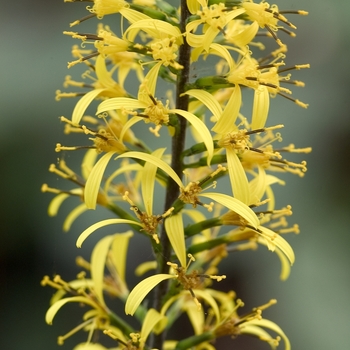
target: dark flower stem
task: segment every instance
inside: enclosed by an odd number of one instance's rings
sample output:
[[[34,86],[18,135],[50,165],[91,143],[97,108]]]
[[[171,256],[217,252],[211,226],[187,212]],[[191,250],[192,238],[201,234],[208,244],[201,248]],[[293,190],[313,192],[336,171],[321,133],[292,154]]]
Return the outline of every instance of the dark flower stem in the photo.
[[[187,111],[188,109],[188,95],[180,96],[185,91],[185,87],[189,80],[190,60],[190,47],[184,38],[184,43],[180,46],[178,63],[183,66],[177,79],[176,90],[176,108]],[[185,147],[185,140],[187,123],[185,118],[179,117],[179,120],[174,137],[172,139],[172,158],[171,167],[181,179],[182,177],[183,165],[181,155]],[[170,260],[171,252],[171,246],[163,224],[160,240],[160,250],[156,253],[158,265],[158,273],[168,273],[169,267],[166,263]],[[165,211],[170,208],[179,196],[179,186],[171,179],[169,179],[166,193],[165,204]],[[164,282],[155,287],[153,307],[159,311],[162,306],[162,301],[168,290],[168,283]],[[185,0],[181,0],[181,13],[180,30],[184,34],[187,20],[190,15]],[[160,333],[162,334],[152,337],[150,347],[152,348],[163,349],[163,345],[165,338],[165,332]]]

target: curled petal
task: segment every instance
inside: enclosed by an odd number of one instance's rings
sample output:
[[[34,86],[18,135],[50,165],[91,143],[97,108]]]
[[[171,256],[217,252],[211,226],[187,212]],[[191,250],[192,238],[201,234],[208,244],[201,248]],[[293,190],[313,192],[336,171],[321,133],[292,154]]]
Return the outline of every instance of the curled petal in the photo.
[[[265,170],[260,166],[258,166],[258,174],[253,180],[249,182],[249,187],[250,197],[249,204],[253,204],[259,202],[263,196],[266,190],[267,184],[267,178]]]
[[[146,162],[143,169],[142,173],[141,186],[142,195],[146,212],[148,215],[152,215],[153,208],[154,188],[157,170],[157,166],[149,162]],[[160,159],[165,151],[164,147],[153,152],[152,155]]]
[[[202,136],[203,141],[206,146],[208,153],[207,162],[208,166],[209,166],[214,153],[214,147],[212,137],[210,132],[204,123],[197,117],[193,114],[189,112],[183,110],[177,109],[173,109],[175,110],[171,110],[171,112],[176,113],[182,116],[189,121],[196,130],[197,130],[198,134]]]
[[[92,343],[88,342],[90,343],[82,343],[77,345],[73,350],[108,350],[108,349],[100,344],[96,343]]]
[[[97,197],[99,192],[100,186],[104,172],[111,158],[115,152],[108,152],[100,158],[100,160],[96,163],[89,176],[87,180],[86,185],[84,191],[84,199],[87,209],[95,209],[96,207]]]
[[[75,296],[77,297],[72,297],[61,299],[56,302],[52,305],[51,306],[46,313],[45,318],[46,324],[47,322],[50,326],[51,325],[54,318],[59,309],[64,305],[69,302],[73,302],[82,303],[92,306],[93,308],[97,308],[97,305],[90,299],[84,296]]]
[[[232,190],[235,198],[248,205],[252,203],[249,202],[250,198],[249,183],[244,169],[240,160],[237,155],[235,151],[230,148],[226,149],[227,160],[227,164]]]
[[[132,236],[133,236],[133,232],[130,230],[124,233],[115,235],[112,244],[111,249],[112,251],[111,260],[117,271],[120,278],[123,282],[125,282],[126,260],[128,248],[129,241]]]
[[[83,204],[81,204],[72,210],[66,218],[63,225],[63,229],[65,232],[69,231],[70,228],[72,224],[76,219],[78,217],[83,213],[88,210],[84,202]]]
[[[121,158],[134,158],[146,161],[151,163],[155,165],[161,169],[171,177],[181,188],[184,187],[184,186],[180,178],[170,166],[162,160],[152,155],[140,152],[131,151],[118,156],[116,159]]]
[[[136,311],[138,307],[144,299],[149,292],[158,284],[163,281],[169,279],[176,278],[176,275],[164,274],[156,274],[158,275],[151,276],[145,279],[135,286],[129,295],[125,305],[125,313],[128,314],[133,315]]]
[[[105,88],[99,88],[101,89],[96,89],[89,92],[84,95],[76,104],[72,114],[72,122],[75,124],[79,124],[87,108],[94,99],[102,92],[108,90]]]
[[[151,332],[160,321],[165,318],[164,316],[154,309],[149,309],[143,321],[141,330],[140,335],[140,348],[144,348],[143,347],[147,338]]]
[[[48,215],[51,216],[56,216],[60,207],[64,200],[71,196],[70,195],[66,193],[61,193],[54,197],[51,201],[48,208]],[[82,195],[82,191],[81,188],[77,188],[70,191],[71,193],[79,195]]]
[[[265,124],[267,119],[269,108],[269,101],[270,101],[268,89],[266,86],[259,86],[259,88],[255,90],[254,94],[254,98],[252,118],[251,128],[252,130],[257,129],[259,129],[265,127]]]
[[[235,123],[237,116],[238,116],[242,101],[241,90],[238,84],[234,88],[232,95],[227,103],[221,116],[217,123],[213,126],[212,130],[219,134],[225,134],[230,132],[236,129]]]
[[[93,168],[95,163],[98,156],[98,154],[95,149],[89,149],[85,154],[83,159],[81,167],[82,175],[85,180],[87,180],[88,177]]]
[[[82,244],[88,236],[98,229],[105,226],[115,224],[126,224],[142,226],[142,224],[136,221],[124,219],[106,219],[108,220],[104,220],[92,225],[80,234],[80,235],[77,240],[76,245],[79,248],[81,248]]]
[[[187,91],[184,93],[195,98],[204,104],[213,114],[217,121],[221,117],[222,109],[218,101],[214,97],[213,95],[206,91],[197,89],[192,89]]]
[[[184,227],[181,213],[168,217],[165,221],[166,232],[168,236],[169,240],[174,251],[179,260],[182,267],[186,267],[186,251],[184,233]]]
[[[280,235],[269,229],[263,226],[259,226],[259,229],[262,231],[261,236],[266,240],[267,246],[269,250],[274,251],[277,246],[286,256],[290,262],[291,265],[293,265],[295,258],[294,252],[292,248],[286,240]]]
[[[153,66],[147,74],[144,80],[146,82],[147,88],[147,92],[145,88],[142,83],[138,92],[138,100],[139,100],[147,104],[151,103],[150,102],[150,98],[149,95],[155,96],[156,87],[157,79],[158,81],[160,67],[162,66],[162,62],[159,62]]]
[[[94,282],[94,291],[99,301],[102,305],[105,305],[103,294],[103,290],[104,272],[106,261],[107,255],[115,235],[110,235],[101,239],[95,246],[92,252],[91,259],[91,277]]]
[[[96,114],[101,114],[101,113],[113,110],[123,109],[130,110],[141,108],[146,108],[148,105],[144,102],[135,99],[124,97],[114,97],[116,98],[111,98],[104,101],[98,106]]]
[[[237,199],[227,195],[219,193],[202,193],[198,196],[208,198],[213,200],[233,211],[244,218],[246,220],[256,229],[259,225],[259,221],[256,215],[253,210],[243,203]]]
[[[284,340],[285,344],[285,350],[290,350],[291,348],[290,341],[282,330],[278,325],[271,321],[266,319],[256,320],[257,319],[250,321],[244,324],[251,325],[255,325],[255,326],[267,328],[275,332]],[[242,332],[244,329],[243,327]]]
[[[131,127],[137,123],[145,118],[137,116],[134,116],[131,118],[124,124],[122,129],[120,133],[119,140],[121,142],[123,142],[123,139],[126,132],[131,129]]]
[[[71,196],[70,195],[66,193],[61,193],[54,197],[51,201],[48,208],[48,215],[51,216],[56,216],[60,207],[64,200]]]

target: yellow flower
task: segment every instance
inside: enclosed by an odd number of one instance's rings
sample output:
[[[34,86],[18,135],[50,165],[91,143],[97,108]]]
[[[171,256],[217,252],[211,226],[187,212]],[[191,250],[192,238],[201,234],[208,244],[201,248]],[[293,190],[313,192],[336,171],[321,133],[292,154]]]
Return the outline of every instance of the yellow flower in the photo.
[[[165,105],[154,97],[156,87],[156,83],[161,63],[158,63],[151,69],[145,78],[145,82],[140,87],[138,94],[138,99],[126,98],[112,98],[100,104],[97,111],[97,114],[113,110],[121,110],[129,114],[134,115],[125,125],[121,132],[120,139],[122,140],[124,134],[131,126],[140,121],[151,122],[156,125],[155,129],[150,128],[151,132],[158,136],[159,136],[158,132],[162,125],[168,125],[169,121],[169,114],[177,114],[184,118],[195,127],[202,136],[204,142],[207,148],[208,154],[208,165],[213,155],[213,146],[211,134],[203,122],[192,113],[178,109],[172,109],[168,107],[168,104]],[[143,110],[142,113],[133,110]]]
[[[127,1],[121,0],[93,0],[94,6],[87,6],[87,10],[92,14],[80,20],[77,20],[70,24],[71,27],[76,25],[87,19],[92,17],[97,16],[98,19],[102,19],[106,15],[114,14],[119,13],[128,20],[132,23],[144,19],[149,18],[149,17],[139,12],[129,8],[130,6]],[[79,2],[82,0],[63,0],[66,2]]]
[[[283,45],[280,39],[277,37],[276,32],[280,29],[292,36],[295,36],[295,34],[289,31],[284,28],[278,23],[279,21],[285,24],[291,28],[296,30],[296,27],[290,22],[287,19],[283,14],[289,13],[303,15],[309,14],[305,11],[283,11],[279,12],[277,5],[273,5],[271,6],[263,0],[258,5],[251,0],[244,0],[241,5],[245,9],[245,13],[248,17],[248,19],[258,24],[260,28],[266,28],[271,36],[275,39],[277,43],[281,46]],[[259,30],[256,28],[256,32]]]
[[[148,154],[140,152],[127,152],[117,157],[118,158],[123,158],[127,157],[139,159],[152,163],[169,175],[179,186],[183,194],[182,198],[189,201],[189,203],[195,206],[200,203],[197,197],[202,197],[211,199],[216,202],[235,212],[247,220],[253,227],[257,226],[259,222],[254,212],[246,205],[239,200],[228,195],[220,193],[209,192],[201,193],[198,187],[199,182],[192,182],[185,186],[172,168],[165,162],[158,158]],[[223,169],[220,166],[219,169],[212,174],[215,174]],[[206,205],[210,210],[211,205]]]
[[[208,52],[210,46],[213,42],[215,38],[220,32],[224,32],[225,26],[235,18],[245,12],[245,9],[237,9],[227,8],[224,3],[215,4],[208,6],[208,1],[204,0],[197,0],[201,7],[201,9],[197,11],[197,15],[201,18],[192,21],[186,25],[186,39],[189,45],[195,48],[197,48],[192,55],[192,59],[196,60],[201,52],[204,50]],[[203,24],[204,25],[203,30],[205,34],[194,34],[199,26]]]
[[[126,94],[125,90],[112,78],[113,71],[107,71],[105,60],[101,55],[97,57],[94,69],[97,79],[91,76],[89,72],[85,73],[84,77],[88,77],[94,81],[92,85],[90,85],[73,81],[70,76],[67,76],[64,85],[65,87],[72,86],[86,87],[91,88],[91,91],[84,93],[63,93],[59,90],[56,91],[56,100],[59,100],[64,97],[73,97],[82,96],[76,105],[73,111],[71,120],[74,125],[79,125],[80,122],[86,110],[93,100],[98,97],[103,98],[110,97],[125,96]]]
[[[179,29],[175,26],[163,21],[154,19],[145,19],[132,24],[124,33],[124,37],[130,41],[134,41],[137,34],[141,31],[145,32],[152,40],[147,45],[149,52],[156,61],[162,62],[162,65],[166,67],[170,65],[176,69],[182,69],[182,66],[176,62],[178,49],[183,42],[182,35]]]

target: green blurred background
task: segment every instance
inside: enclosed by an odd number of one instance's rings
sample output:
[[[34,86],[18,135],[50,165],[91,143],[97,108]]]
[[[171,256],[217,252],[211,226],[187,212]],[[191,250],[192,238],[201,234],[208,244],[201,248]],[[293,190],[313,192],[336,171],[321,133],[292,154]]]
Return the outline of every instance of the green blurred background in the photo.
[[[265,312],[264,316],[279,324],[291,340],[293,349],[350,349],[349,323],[350,307],[350,282],[349,278],[350,256],[350,231],[346,222],[350,206],[349,164],[350,160],[350,118],[349,114],[350,48],[350,2],[346,0],[323,1],[315,0],[281,0],[276,2],[281,9],[302,9],[310,11],[309,17],[290,17],[298,28],[296,39],[285,38],[289,48],[289,63],[310,63],[313,69],[304,71],[296,77],[306,82],[305,89],[294,89],[294,96],[310,104],[309,110],[303,110],[280,98],[275,99],[271,113],[271,125],[275,122],[286,124],[283,133],[286,144],[292,142],[301,147],[313,146],[313,153],[304,157],[308,162],[308,171],[304,179],[288,176],[286,187],[280,189],[278,205],[293,205],[294,215],[290,221],[300,223],[301,235],[287,237],[296,252],[296,261],[289,279],[285,282],[279,281],[279,263],[277,257],[261,247],[257,252],[242,253],[233,260],[231,288],[235,290],[249,308],[264,303],[271,298],[278,298],[278,304]],[[46,182],[54,187],[57,179],[47,172],[49,164],[56,162],[57,155],[54,151],[56,142],[73,143],[62,134],[62,126],[58,120],[61,115],[70,116],[75,101],[54,102],[54,91],[62,88],[63,77],[68,73],[79,79],[78,69],[67,71],[66,62],[71,60],[70,48],[73,43],[71,39],[62,35],[62,30],[69,30],[69,23],[85,15],[85,3],[65,4],[61,0],[2,2],[0,13],[0,85],[1,126],[0,131],[1,189],[0,232],[0,348],[8,350],[16,349],[59,349],[55,338],[69,330],[79,321],[75,306],[68,306],[58,314],[53,326],[46,326],[44,317],[52,290],[39,286],[42,276],[58,273],[71,280],[79,270],[74,265],[75,256],[80,253],[89,258],[94,240],[88,241],[80,252],[75,247],[75,240],[81,231],[97,219],[108,218],[108,213],[101,211],[79,220],[68,234],[62,233],[62,222],[70,207],[66,205],[58,218],[47,218],[47,206],[52,196],[40,193],[41,183]],[[268,349],[267,344],[240,341],[222,344],[221,349]],[[77,336],[69,339],[61,349],[72,349],[76,343],[85,339]],[[94,30],[96,21],[92,20],[86,27]],[[68,160],[76,156],[67,154]]]

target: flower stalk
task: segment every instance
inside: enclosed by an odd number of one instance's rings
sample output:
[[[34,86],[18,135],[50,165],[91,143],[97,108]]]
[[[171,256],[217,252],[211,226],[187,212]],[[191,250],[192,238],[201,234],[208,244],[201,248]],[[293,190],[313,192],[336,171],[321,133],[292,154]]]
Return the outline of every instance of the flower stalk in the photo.
[[[290,350],[290,340],[276,324],[263,318],[262,312],[277,302],[273,300],[243,315],[238,311],[244,304],[233,291],[223,292],[219,284],[224,278],[229,285],[229,276],[220,274],[220,263],[232,255],[263,246],[277,255],[281,263],[281,280],[287,279],[295,260],[294,251],[285,237],[292,233],[300,233],[298,224],[289,225],[287,218],[292,215],[291,205],[276,209],[274,187],[285,184],[282,173],[291,173],[302,177],[307,169],[305,161],[296,162],[288,159],[290,153],[306,154],[312,150],[308,147],[297,148],[293,145],[278,146],[282,139],[283,124],[269,125],[270,104],[275,96],[305,109],[308,105],[292,95],[291,87],[304,87],[303,82],[291,79],[292,74],[310,67],[307,63],[286,66],[287,48],[283,34],[293,37],[295,28],[288,15],[307,15],[305,11],[284,11],[263,1],[243,0],[226,1],[182,0],[177,8],[163,0],[89,0],[88,15],[71,23],[73,27],[109,16],[122,16],[123,33],[115,32],[100,21],[95,32],[64,30],[65,35],[82,42],[82,46],[74,45],[72,50],[73,60],[67,66],[85,65],[86,70],[80,82],[66,76],[64,87],[81,91],[56,91],[56,99],[79,98],[70,118],[60,117],[67,134],[84,136],[87,142],[82,145],[64,145],[58,142],[55,149],[60,158],[57,166],[51,165],[50,172],[73,186],[70,190],[50,187],[45,183],[41,190],[55,195],[49,206],[49,216],[55,216],[68,197],[80,201],[63,222],[63,231],[68,231],[90,210],[105,209],[111,217],[95,223],[81,232],[75,244],[79,249],[91,235],[97,235],[101,228],[113,230],[113,234],[102,237],[92,250],[90,262],[79,257],[76,264],[83,270],[69,283],[58,276],[44,278],[42,284],[56,289],[45,318],[50,325],[61,307],[70,304],[85,306],[82,323],[58,339],[59,345],[79,331],[87,331],[87,341],[76,346],[74,350],[106,349],[104,339],[108,336],[116,341],[114,348],[124,350],[215,349],[217,337],[252,335],[276,348],[282,339],[286,350]],[[152,249],[154,259],[140,263],[135,272],[139,282],[132,286],[128,261],[133,253],[128,242],[142,234],[142,249]],[[181,328],[174,340],[169,331],[181,323],[180,317],[188,317],[194,332],[188,336],[182,335]],[[85,153],[80,164],[71,168],[64,161],[64,154],[72,151]],[[117,298],[124,306],[124,312],[115,312],[109,305],[111,298]],[[252,115],[247,117],[242,114],[242,103],[252,104]],[[270,52],[265,52],[264,41],[272,41],[276,48]],[[156,146],[170,138],[171,148]],[[248,89],[253,91],[253,100],[249,101],[246,95]],[[163,213],[154,212],[161,202]]]

